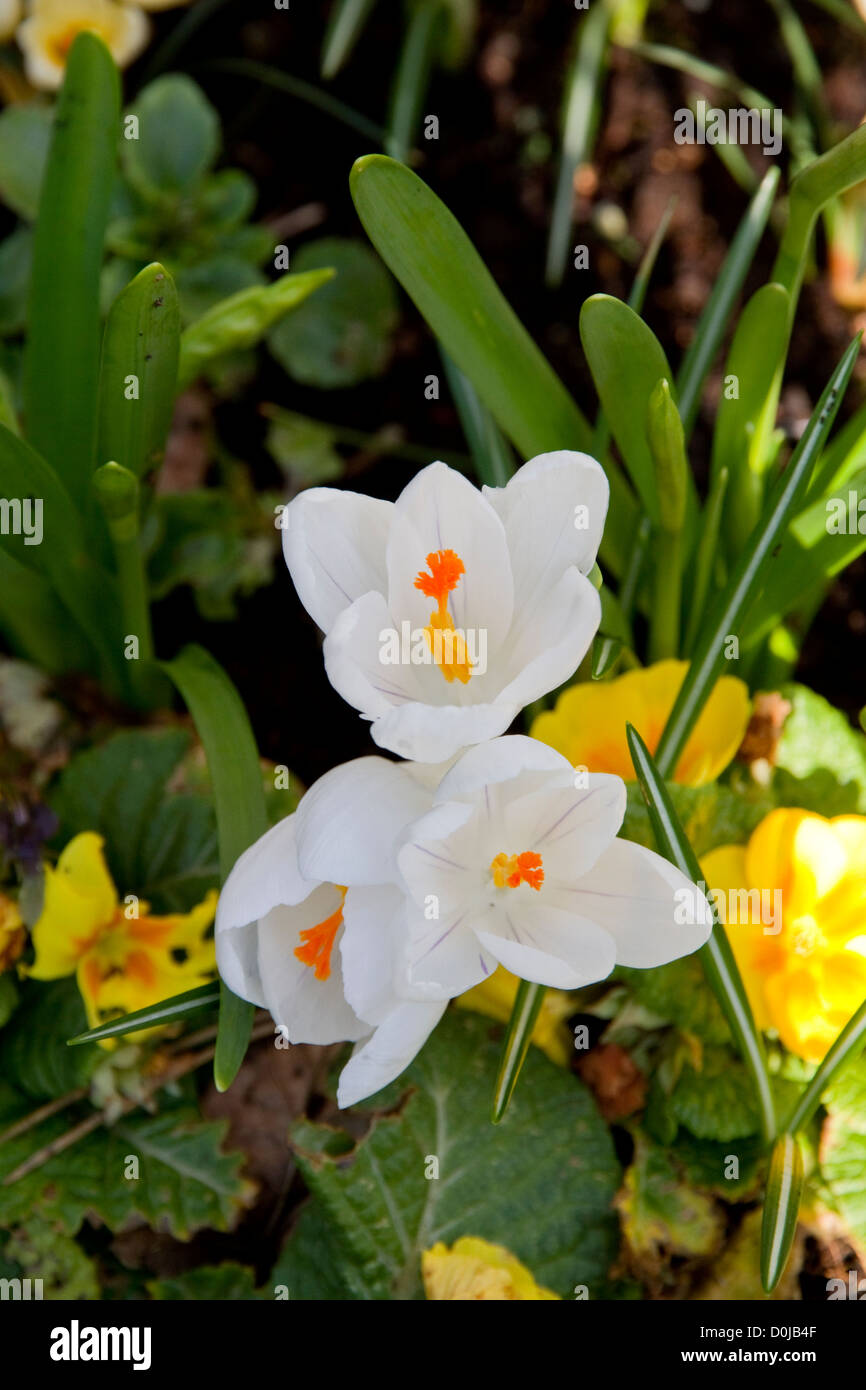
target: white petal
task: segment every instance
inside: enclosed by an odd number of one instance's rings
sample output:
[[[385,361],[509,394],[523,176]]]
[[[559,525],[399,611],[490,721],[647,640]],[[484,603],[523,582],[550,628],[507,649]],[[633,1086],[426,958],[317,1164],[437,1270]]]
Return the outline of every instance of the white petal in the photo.
[[[588,871],[614,839],[623,821],[626,807],[626,788],[621,778],[606,774],[589,774],[587,787],[550,785],[509,802],[504,807],[503,822],[508,842],[499,848],[511,853],[531,850],[542,855],[545,879],[543,892],[547,897],[554,882],[574,885],[576,879]]]
[[[306,878],[345,885],[383,884],[396,878],[396,840],[408,826],[430,808],[430,792],[398,764],[376,756],[357,759],[331,770],[318,780],[304,796],[296,813],[298,862]]]
[[[449,599],[449,608],[457,629],[484,629],[487,633],[488,655],[495,653],[511,624],[514,592],[507,542],[502,522],[478,489],[456,471],[439,461],[422,470],[406,487],[395,505],[395,523],[390,533],[387,564],[389,606],[393,614],[410,619],[414,626],[425,627],[435,603],[414,586],[417,575],[426,568],[426,557],[431,551],[455,550],[466,570]]]
[[[259,975],[258,958],[258,922],[219,931],[215,938],[216,962],[220,976],[235,994],[259,1007],[267,1007],[262,983]]]
[[[477,894],[472,900],[442,913],[438,920],[427,920],[422,911],[412,905],[408,911],[410,941],[408,952],[408,980],[410,988],[429,999],[448,999],[463,993],[491,976],[496,968],[496,959],[489,949],[484,949],[472,925],[482,918],[484,907]]]
[[[517,605],[534,604],[537,594],[550,590],[567,567],[574,566],[587,575],[594,564],[603,531],[609,499],[609,485],[602,466],[588,454],[563,450],[537,456],[520,468],[504,488],[483,487],[484,494],[504,522],[509,547]],[[586,514],[574,511],[576,507],[586,507]]]
[[[465,803],[450,802],[439,805],[411,824],[397,856],[398,869],[415,904],[422,909],[434,894],[438,911],[445,913],[464,904],[468,894],[472,894],[480,884],[481,876],[477,842],[477,821],[473,807]]]
[[[592,870],[578,881],[568,894],[576,912],[598,923],[616,940],[618,964],[639,968],[648,968],[664,964],[695,951],[709,939],[712,922],[709,904],[688,878],[666,860],[643,846],[617,839],[605,850]]]
[[[323,644],[325,668],[330,682],[342,697],[366,718],[375,719],[386,714],[394,707],[422,698],[423,690],[420,679],[428,668],[407,663],[388,661],[389,633],[401,631],[393,623],[385,600],[379,593],[371,592],[358,599],[337,617]]]
[[[573,783],[573,770],[568,760],[555,750],[537,740],[524,735],[510,735],[468,749],[444,776],[436,795],[436,801],[464,800],[475,802],[482,796],[485,788],[512,780],[527,772],[559,773]]]
[[[563,575],[553,589],[540,594],[537,603],[516,605],[514,626],[506,641],[507,653],[503,649],[497,671],[501,671],[505,682],[498,695],[499,699],[517,703],[523,707],[561,685],[572,676],[588,651],[601,619],[601,603],[596,587],[573,567]]]
[[[293,907],[276,907],[260,921],[258,930],[259,968],[267,1008],[290,1042],[324,1044],[340,1041],[355,1041],[369,1032],[369,1026],[358,1019],[344,997],[338,934],[331,956],[331,971],[328,980],[317,980],[314,968],[301,962],[294,953],[300,944],[300,933],[311,928],[331,915],[341,903],[341,895],[331,884],[320,886],[303,904]]]
[[[437,706],[413,702],[391,710],[374,721],[371,731],[373,739],[378,745],[408,759],[426,763],[433,763],[446,761],[468,746],[496,738],[508,728],[520,711],[520,704],[495,702],[497,703],[462,706],[450,705]]]
[[[298,865],[296,840],[297,822],[294,812],[272,827],[241,855],[232,869],[220,893],[215,920],[215,930],[217,937],[226,930],[242,926],[258,920],[275,905],[298,903],[307,897],[317,885],[317,880],[310,881],[301,875]]]
[[[327,633],[339,614],[361,596],[372,590],[385,594],[387,585],[385,561],[388,533],[394,511],[393,504],[353,492],[327,488],[303,490],[289,505],[285,514],[286,527],[283,532],[284,555],[301,602],[320,628]]]
[[[395,1004],[395,978],[405,974],[404,955],[406,945],[405,900],[401,890],[391,887],[352,887],[347,891],[343,912],[345,927],[340,946],[345,996],[358,1016],[371,1024],[379,1024]]]
[[[446,1006],[445,1001],[430,1003],[404,1002],[396,1006],[368,1040],[356,1047],[350,1060],[341,1072],[337,1096],[339,1107],[345,1108],[373,1095],[399,1076],[417,1054],[439,1021]]]
[[[513,900],[507,909],[488,914],[484,924],[476,927],[478,938],[486,949],[508,969],[522,978],[541,984],[562,989],[575,989],[605,978],[616,964],[616,944],[608,933],[590,921],[581,919],[541,900],[541,896],[524,885],[509,891]]]

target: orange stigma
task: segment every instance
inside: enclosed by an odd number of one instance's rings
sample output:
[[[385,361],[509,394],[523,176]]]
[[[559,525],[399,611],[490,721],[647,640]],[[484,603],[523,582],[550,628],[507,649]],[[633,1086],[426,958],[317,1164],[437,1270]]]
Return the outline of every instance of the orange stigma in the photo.
[[[430,624],[424,631],[435,663],[450,684],[455,678],[465,685],[471,677],[471,665],[464,636],[457,631],[448,609],[448,596],[457,586],[465,572],[465,565],[459,556],[451,549],[430,552],[425,559],[430,573],[419,571],[413,585],[427,596],[437,602],[437,608],[430,616]]]
[[[343,921],[343,906],[347,889],[340,887],[341,901],[334,913],[316,925],[299,933],[300,945],[294,950],[294,954],[304,965],[315,967],[315,979],[325,981],[331,976],[331,955],[337,932]]]
[[[491,863],[490,867],[494,882],[497,887],[516,888],[523,882],[539,892],[544,879],[543,861],[541,855],[530,850],[516,855],[498,854]]]

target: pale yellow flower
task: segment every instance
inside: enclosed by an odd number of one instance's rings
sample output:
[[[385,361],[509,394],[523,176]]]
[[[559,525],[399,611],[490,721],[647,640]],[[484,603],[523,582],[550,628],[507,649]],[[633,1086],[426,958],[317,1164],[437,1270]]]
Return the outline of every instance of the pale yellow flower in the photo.
[[[0,41],[5,41],[11,38],[22,17],[23,9],[22,0],[0,0]]]
[[[47,90],[58,89],[62,83],[69,51],[78,34],[85,31],[95,33],[103,40],[119,67],[125,67],[140,54],[146,45],[150,32],[149,20],[138,5],[117,3],[113,0],[31,0],[28,16],[18,28],[16,38],[23,52],[26,73],[33,86]]]
[[[830,820],[798,809],[775,809],[758,825],[746,846],[724,846],[703,857],[702,869],[710,890],[725,907],[728,934],[759,1029],[774,1028],[788,1049],[808,1061],[819,1061],[866,996],[866,816],[841,816]],[[781,907],[781,923],[775,920],[777,902]]]
[[[123,0],[123,3],[133,3],[137,5],[141,8],[152,12],[166,10],[179,7],[193,3],[193,0]]]
[[[653,755],[689,666],[685,661],[665,660],[610,680],[579,683],[561,693],[553,710],[542,713],[532,722],[531,735],[556,749],[577,766],[634,780],[635,774],[627,744],[626,723],[633,724]],[[700,786],[715,780],[734,757],[749,720],[750,704],[747,686],[734,676],[719,678],[686,744],[672,779],[689,786]]]
[[[550,988],[546,992],[531,1038],[532,1043],[537,1046],[557,1065],[567,1066],[572,1055],[572,1038],[564,1023],[570,1015],[576,1012],[574,1000],[568,992]],[[455,1002],[458,1007],[465,1008],[504,1023],[509,1021],[520,980],[503,966],[499,966],[489,978],[457,997]]]
[[[422,1274],[426,1298],[433,1301],[453,1300],[468,1301],[529,1301],[558,1300],[560,1296],[538,1285],[529,1270],[505,1248],[476,1237],[460,1237],[449,1250],[441,1241],[422,1254]]]

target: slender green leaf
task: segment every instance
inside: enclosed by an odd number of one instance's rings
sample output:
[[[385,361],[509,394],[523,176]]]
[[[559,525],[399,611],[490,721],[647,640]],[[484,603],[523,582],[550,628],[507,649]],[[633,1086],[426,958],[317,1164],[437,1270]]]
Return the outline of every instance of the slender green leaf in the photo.
[[[383,144],[386,137],[384,129],[361,113],[348,106],[314,84],[305,81],[270,65],[247,59],[240,58],[219,60],[207,64],[207,68],[240,76],[266,87],[270,87],[316,108],[353,129],[376,144]]]
[[[332,9],[324,41],[320,68],[322,77],[327,80],[332,79],[347,61],[361,34],[376,0],[337,0]]]
[[[481,482],[492,487],[504,487],[514,471],[514,459],[509,445],[500,432],[491,414],[482,403],[470,381],[443,351],[441,355],[452,396]]]
[[[103,245],[116,169],[120,94],[118,72],[107,48],[96,35],[84,31],[77,36],[70,51],[56,115],[35,230],[29,314],[29,332],[24,371],[24,416],[28,440],[57,469],[74,501],[85,501],[95,453],[100,342],[99,286],[103,257]]]
[[[786,1131],[795,1134],[803,1130],[817,1111],[824,1093],[848,1065],[858,1057],[866,1044],[866,1002],[865,1000],[833,1043],[797,1103],[785,1126]]]
[[[445,16],[442,0],[420,0],[410,8],[408,26],[393,81],[385,149],[391,157],[404,163],[408,161],[417,130],[436,56],[441,47]]]
[[[729,477],[728,468],[722,467],[714,479],[703,512],[700,537],[695,553],[695,569],[689,604],[689,614],[683,646],[684,655],[691,654],[701,629],[718,551],[720,531]]]
[[[803,1184],[803,1160],[799,1142],[795,1136],[785,1133],[776,1142],[771,1157],[764,1204],[761,1241],[761,1278],[764,1291],[771,1293],[781,1278],[788,1260],[796,1229]]]
[[[772,1142],[776,1131],[775,1111],[762,1038],[756,1026],[746,992],[723,925],[719,922],[713,901],[710,897],[714,920],[712,935],[699,953],[706,976],[724,1014],[752,1081],[765,1142]],[[645,800],[659,851],[696,885],[704,883],[701,868],[683,829],[660,771],[636,730],[628,724],[627,735],[630,753],[642,794]]]
[[[113,460],[140,478],[160,463],[171,423],[177,380],[180,338],[180,318],[177,293],[172,277],[156,262],[142,270],[112,304],[105,327],[99,389],[99,423],[97,461],[101,465]]]
[[[215,981],[140,1010],[120,1016],[69,1039],[67,1044],[71,1046],[96,1041],[151,1027],[161,1027],[184,1018],[189,1013],[218,1004],[220,1000],[220,985]]]
[[[574,177],[578,167],[589,159],[593,129],[596,123],[607,36],[612,16],[611,10],[605,3],[592,6],[578,27],[576,47],[567,80],[561,156],[550,225],[545,276],[547,285],[554,287],[562,283],[568,253],[573,219],[574,193]]]
[[[677,392],[686,436],[690,433],[699,407],[701,389],[720,345],[737,296],[741,289],[768,220],[779,181],[779,168],[773,167],[766,174],[740,223],[725,260],[695,329],[692,341],[682,361],[677,380]]]
[[[367,155],[356,161],[351,174],[351,190],[360,219],[376,249],[418,307],[449,356],[468,377],[497,422],[525,458],[554,449],[592,450],[592,435],[588,422],[502,295],[475,248],[451,212],[420,178],[400,164],[381,155]],[[611,485],[611,502],[601,550],[602,560],[616,574],[621,572],[638,518],[635,501],[620,471],[611,464],[606,468]]]
[[[714,686],[725,659],[725,647],[728,636],[736,634],[765,581],[777,547],[801,501],[836,414],[859,353],[860,335],[848,347],[821,397],[789,463],[769,499],[765,511],[742,552],[725,589],[714,606],[664,730],[657,751],[657,760],[663,776],[672,776],[688,737]]]
[[[518,987],[502,1051],[491,1116],[493,1123],[500,1123],[506,1112],[528,1052],[533,1032],[545,995],[545,986],[521,980]]]
[[[0,629],[12,652],[35,665],[48,674],[57,675],[71,670],[86,671],[93,666],[93,652],[79,627],[70,621],[70,616],[47,578],[22,564],[0,546]]]
[[[163,668],[178,688],[189,709],[205,751],[212,782],[219,837],[221,875],[224,882],[239,856],[267,830],[267,814],[257,749],[249,720],[237,691],[219,664],[201,647],[189,646]],[[214,1066],[215,1085],[223,1092],[231,1084],[243,1060],[248,1045],[254,1006],[238,998],[222,983],[219,1028]]]
[[[788,221],[771,278],[786,287],[790,293],[792,317],[806,265],[816,220],[822,208],[832,199],[866,178],[866,126],[862,125],[800,172],[791,185],[788,203]]]
[[[273,284],[245,289],[221,302],[184,330],[180,342],[180,359],[178,371],[178,388],[183,389],[192,382],[208,363],[227,353],[248,349],[260,341],[272,327],[335,275],[332,269],[318,269],[299,274],[286,274]]]

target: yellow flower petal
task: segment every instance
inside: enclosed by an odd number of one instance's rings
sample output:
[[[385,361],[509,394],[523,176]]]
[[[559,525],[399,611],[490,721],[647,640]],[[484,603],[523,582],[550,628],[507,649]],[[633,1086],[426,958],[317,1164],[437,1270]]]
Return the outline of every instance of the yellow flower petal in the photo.
[[[498,1301],[527,1301],[558,1300],[559,1296],[537,1284],[529,1270],[505,1248],[476,1237],[460,1237],[450,1251],[441,1241],[422,1254],[422,1274],[427,1300]]]
[[[576,1011],[572,997],[566,992],[550,988],[546,990],[542,1004],[531,1038],[532,1043],[537,1046],[557,1065],[568,1066],[571,1056],[571,1036],[564,1026],[565,1020]],[[520,980],[500,965],[489,978],[456,998],[455,1002],[458,1007],[469,1009],[500,1022],[509,1021]]]
[[[538,716],[532,725],[531,735],[555,748],[576,766],[586,766],[590,771],[612,773],[630,781],[635,778],[626,738],[626,722],[635,727],[653,754],[689,666],[687,662],[667,660],[608,681],[580,683],[561,693],[554,709]],[[716,779],[735,755],[749,719],[750,703],[746,685],[735,677],[720,677],[687,743],[675,773],[675,781],[698,787]]]
[[[125,67],[137,57],[146,45],[150,32],[149,21],[141,8],[132,4],[120,4],[113,0],[33,0],[29,15],[18,28],[16,36],[23,53],[27,77],[34,86],[46,90],[55,90],[62,83],[69,51],[79,32],[96,33],[105,43],[119,67]]]
[[[97,932],[111,921],[117,909],[117,896],[104,859],[102,837],[92,832],[83,832],[70,841],[60,856],[56,868],[46,867],[43,910],[31,933],[37,957],[29,972],[36,979],[47,980],[60,978],[72,973]]]

